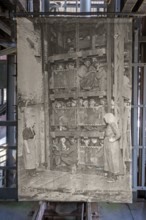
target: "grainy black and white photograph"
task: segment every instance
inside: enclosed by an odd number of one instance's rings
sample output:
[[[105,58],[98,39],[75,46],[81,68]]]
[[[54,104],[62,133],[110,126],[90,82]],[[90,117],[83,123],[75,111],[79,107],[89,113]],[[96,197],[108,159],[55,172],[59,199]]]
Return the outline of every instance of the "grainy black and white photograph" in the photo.
[[[66,18],[60,17],[40,18],[17,18],[17,40],[18,86],[17,90],[18,96],[18,190],[19,200],[27,200],[34,201],[38,200],[61,201],[115,202],[130,203],[132,199],[131,174],[131,105],[132,71],[132,20],[127,18],[76,18],[70,17]]]

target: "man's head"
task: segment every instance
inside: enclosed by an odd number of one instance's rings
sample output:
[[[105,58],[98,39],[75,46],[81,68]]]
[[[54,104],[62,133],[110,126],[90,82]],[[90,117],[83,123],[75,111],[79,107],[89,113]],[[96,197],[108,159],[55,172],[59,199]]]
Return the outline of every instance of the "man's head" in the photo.
[[[84,62],[84,63],[88,68],[91,64],[91,63],[90,59],[86,59]]]

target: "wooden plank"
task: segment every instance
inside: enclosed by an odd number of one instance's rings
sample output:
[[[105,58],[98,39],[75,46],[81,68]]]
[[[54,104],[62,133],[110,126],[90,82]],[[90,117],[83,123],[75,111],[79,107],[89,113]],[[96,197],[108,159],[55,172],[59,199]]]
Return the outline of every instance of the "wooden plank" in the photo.
[[[143,1],[138,10],[139,13],[145,13],[146,11],[146,0],[143,0]]]
[[[83,98],[88,97],[102,97],[106,96],[107,92],[106,94],[106,91],[100,91],[96,90],[98,91],[94,90],[96,91],[79,92],[78,97],[85,97]],[[57,98],[63,98],[67,99],[72,98],[76,98],[77,95],[76,92],[70,91],[72,92],[64,93],[60,93],[52,94],[50,95],[50,99],[53,100]]]
[[[68,136],[83,137],[100,137],[98,138],[103,139],[104,137],[104,132],[96,131],[87,131],[89,132],[83,131],[54,131],[56,132],[51,132],[51,136],[53,137],[58,136],[63,136],[70,137]],[[100,125],[101,129],[105,126],[101,125],[101,127]]]
[[[106,54],[105,47],[97,49],[93,50],[90,50],[75,52],[68,54],[61,54],[47,57],[49,58],[47,59],[51,62],[53,62],[59,60],[66,60],[66,61],[70,59],[76,59],[80,57],[84,57],[85,58],[89,56],[97,55],[102,57],[104,53],[105,54]]]
[[[137,1],[135,0],[126,0],[126,1],[122,10],[122,12],[131,12],[135,5],[136,5]]]

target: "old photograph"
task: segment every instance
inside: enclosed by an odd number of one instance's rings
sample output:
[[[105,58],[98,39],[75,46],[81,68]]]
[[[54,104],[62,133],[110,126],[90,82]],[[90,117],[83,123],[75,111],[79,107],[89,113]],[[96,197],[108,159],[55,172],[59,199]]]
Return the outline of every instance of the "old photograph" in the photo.
[[[18,83],[17,93],[18,111],[18,188],[19,200],[27,200],[34,201],[38,200],[59,201],[81,201],[96,202],[100,201],[129,203],[132,201],[131,170],[131,98],[132,76],[132,20],[127,18],[60,18],[42,18],[31,18],[17,18],[17,43]]]

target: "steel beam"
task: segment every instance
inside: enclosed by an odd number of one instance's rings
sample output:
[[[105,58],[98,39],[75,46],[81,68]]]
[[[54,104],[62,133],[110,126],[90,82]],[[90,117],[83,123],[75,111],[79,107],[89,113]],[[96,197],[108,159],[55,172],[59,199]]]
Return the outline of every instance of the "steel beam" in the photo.
[[[132,12],[132,10],[136,4],[138,0],[126,0],[124,6],[122,10],[122,12]]]
[[[91,10],[91,0],[80,0],[80,12],[90,12]]]
[[[145,13],[146,11],[146,0],[143,0],[143,1],[138,10],[138,12],[143,13]]]
[[[15,56],[16,55],[9,55],[7,59],[8,66],[7,67],[7,118],[8,122],[10,120],[14,121],[16,116],[15,115],[15,88],[15,82],[14,75],[16,75],[16,66],[15,61],[16,63]],[[12,146],[16,144],[16,136],[15,132],[16,130],[14,126],[8,126],[7,129],[7,133],[6,142],[8,146]],[[13,171],[12,171],[8,169],[6,175],[6,185],[7,187],[11,187],[14,183],[14,176]],[[13,151],[12,149],[7,149],[7,157],[6,166],[8,167],[12,167],[14,166]]]
[[[17,123],[14,119],[13,121],[11,120],[7,121],[9,120],[5,121],[0,121],[0,126],[8,126],[6,127],[11,126],[16,126],[17,124]]]
[[[134,108],[131,110],[133,110],[132,119],[133,124],[132,128],[133,144],[133,150],[132,171],[132,180],[133,188],[136,189],[137,187],[137,164],[138,146],[138,112],[138,108],[134,106],[138,104],[137,102],[138,98],[138,67],[134,67],[133,84],[133,100]],[[137,28],[134,33],[134,62],[138,63],[138,38],[139,32]]]
[[[120,12],[121,10],[121,0],[115,0],[115,12]]]
[[[143,109],[143,116],[142,131],[142,146],[143,144],[142,153],[142,187],[145,187],[145,176],[146,178],[145,173],[145,152],[146,154],[145,145],[145,131],[146,115],[146,108],[144,107],[146,104],[146,67],[144,67],[144,72],[143,70],[144,75],[144,79],[143,84],[144,82],[143,91],[143,106],[144,104]]]
[[[10,36],[11,34],[11,30],[9,26],[5,24],[6,23],[1,20],[0,23],[0,29],[8,35]]]
[[[0,188],[0,199],[3,200],[9,200],[7,199],[12,200],[17,200],[17,189],[15,188]]]
[[[28,12],[33,12],[33,0],[28,0]]]
[[[14,54],[12,53],[16,53],[16,47],[9,47],[9,48],[1,50],[0,51],[0,56]]]
[[[25,11],[27,11],[27,0],[18,0],[17,3],[18,6],[20,10]]]
[[[0,40],[0,45],[7,48],[13,48],[11,47],[16,48],[16,43],[14,42],[9,42],[5,40],[1,39]]]

